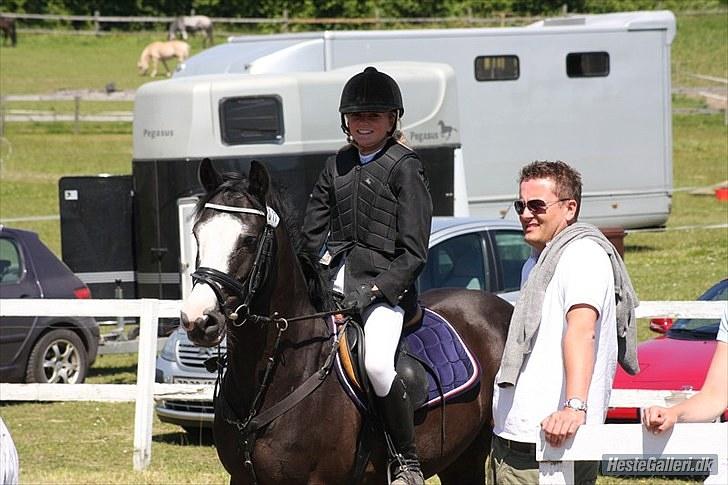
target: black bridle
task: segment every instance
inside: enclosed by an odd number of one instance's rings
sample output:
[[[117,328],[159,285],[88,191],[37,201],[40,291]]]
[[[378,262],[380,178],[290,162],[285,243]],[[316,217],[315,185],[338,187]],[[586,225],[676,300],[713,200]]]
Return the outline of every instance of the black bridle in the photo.
[[[256,250],[256,255],[250,271],[245,280],[241,282],[227,274],[213,268],[199,266],[192,275],[194,284],[207,284],[215,294],[222,313],[231,321],[233,325],[239,327],[247,322],[256,323],[275,323],[277,330],[277,335],[262,378],[247,417],[242,420],[225,398],[222,391],[222,381],[227,355],[215,359],[218,375],[215,385],[214,399],[219,399],[225,421],[237,429],[240,448],[244,456],[244,464],[249,470],[253,484],[257,484],[257,479],[253,465],[252,454],[258,431],[295,406],[319,387],[330,373],[342,331],[333,335],[333,340],[323,365],[291,393],[270,408],[261,411],[262,398],[271,382],[277,362],[282,334],[288,329],[289,322],[319,318],[339,313],[349,313],[352,309],[340,309],[287,318],[280,317],[277,312],[270,316],[250,313],[250,306],[255,294],[266,281],[272,256],[275,230],[280,219],[273,209],[267,206],[266,212],[256,209],[206,203],[204,207],[224,212],[251,214],[266,217],[266,224]],[[227,307],[223,289],[237,298],[238,306],[230,312],[225,311]],[[208,370],[212,371],[214,363],[210,363]]]
[[[266,217],[266,224],[256,249],[256,255],[249,273],[245,280],[241,282],[225,273],[211,267],[199,267],[192,273],[193,285],[200,283],[207,284],[215,294],[221,311],[236,326],[241,326],[249,320],[257,322],[262,316],[250,314],[250,304],[256,293],[264,283],[267,276],[272,253],[274,232],[280,220],[275,211],[267,205],[266,212],[256,209],[207,203],[204,207],[224,212],[253,214]],[[234,310],[226,311],[227,305],[227,300],[223,294],[223,288],[237,298],[238,305]]]

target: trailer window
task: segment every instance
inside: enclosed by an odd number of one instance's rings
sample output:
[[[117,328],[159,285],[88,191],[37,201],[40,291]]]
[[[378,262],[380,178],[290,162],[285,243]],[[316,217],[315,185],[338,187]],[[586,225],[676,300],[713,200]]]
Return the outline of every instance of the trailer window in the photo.
[[[281,143],[283,138],[283,120],[280,99],[276,97],[239,97],[223,99],[220,104],[220,116],[222,139],[226,145],[235,145],[259,143]]]
[[[475,77],[477,81],[497,81],[514,80],[518,79],[520,74],[519,67],[519,57],[512,55],[504,55],[500,56],[478,56],[475,60]]]
[[[566,58],[566,69],[568,77],[604,77],[609,75],[610,66],[609,55],[607,52],[584,52],[580,53],[569,53]]]

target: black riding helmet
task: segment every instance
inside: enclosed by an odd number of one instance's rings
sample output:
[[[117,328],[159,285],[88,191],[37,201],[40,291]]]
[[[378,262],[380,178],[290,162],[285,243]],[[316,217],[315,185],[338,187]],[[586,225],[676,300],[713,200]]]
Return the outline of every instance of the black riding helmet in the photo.
[[[402,116],[404,111],[400,89],[395,80],[385,73],[377,71],[374,67],[368,66],[362,72],[355,75],[347,81],[342,91],[339,109],[341,116],[341,124],[343,130],[348,136],[349,132],[343,115],[350,113],[367,112],[384,112],[395,111],[398,118]]]

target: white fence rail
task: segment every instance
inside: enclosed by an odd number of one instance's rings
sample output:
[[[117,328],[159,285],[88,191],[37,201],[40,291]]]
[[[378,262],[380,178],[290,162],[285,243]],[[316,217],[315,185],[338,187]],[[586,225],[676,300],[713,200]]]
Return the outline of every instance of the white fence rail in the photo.
[[[103,299],[89,300],[33,300],[31,305],[27,299],[5,299],[0,306],[0,316],[87,316],[140,317],[140,328],[137,375],[137,384],[88,384],[68,385],[46,384],[0,384],[0,401],[136,401],[135,418],[133,466],[135,470],[142,470],[150,464],[154,397],[173,396],[194,400],[211,400],[211,386],[154,384],[158,318],[175,318],[179,316],[180,301],[144,299],[138,300]],[[626,449],[639,449],[646,453],[654,449],[674,450],[690,448],[693,443],[701,449],[707,440],[722,437],[724,445],[728,444],[726,425],[709,425],[683,424],[676,426],[673,433],[659,438],[645,432],[640,425],[610,425],[582,427],[572,443],[567,443],[566,448],[550,449],[543,441],[536,455],[550,470],[541,483],[567,483],[573,460],[587,460],[600,459],[602,454],[611,453],[610,443],[622,444],[621,453],[627,453]],[[644,301],[636,311],[637,318],[661,317],[684,318],[716,318],[722,315],[727,302],[690,302]],[[684,394],[671,391],[622,391],[614,390],[609,406],[618,407],[641,407],[651,405],[663,405]],[[722,472],[725,473],[727,452],[724,446],[713,446],[711,453],[718,453]],[[590,448],[585,452],[581,443],[604,444],[603,448]],[[607,441],[604,436],[616,436]],[[679,447],[677,441],[688,445]]]

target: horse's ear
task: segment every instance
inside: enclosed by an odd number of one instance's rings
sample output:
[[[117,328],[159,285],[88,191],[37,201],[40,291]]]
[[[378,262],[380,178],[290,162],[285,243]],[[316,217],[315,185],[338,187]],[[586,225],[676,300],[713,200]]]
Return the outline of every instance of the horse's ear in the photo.
[[[210,159],[208,158],[204,158],[199,166],[198,177],[200,182],[203,187],[208,193],[213,191],[223,183],[223,178],[214,168]]]
[[[270,176],[266,167],[260,161],[253,160],[250,165],[249,176],[249,192],[257,198],[261,203],[266,203],[266,199],[270,186]]]

